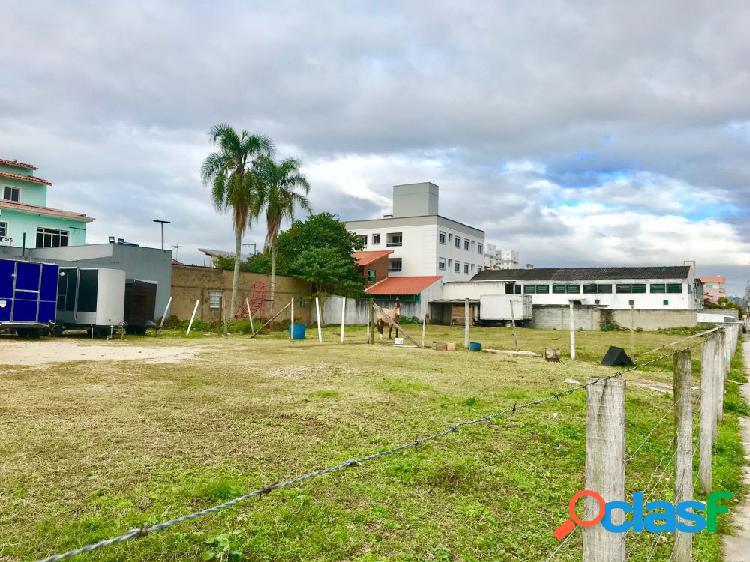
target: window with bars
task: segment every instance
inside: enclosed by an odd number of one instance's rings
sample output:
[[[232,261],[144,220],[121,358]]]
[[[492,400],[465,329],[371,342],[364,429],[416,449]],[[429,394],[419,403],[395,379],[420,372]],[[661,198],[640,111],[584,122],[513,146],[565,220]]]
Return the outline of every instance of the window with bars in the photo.
[[[222,299],[223,295],[223,291],[219,290],[209,290],[209,309],[220,309],[221,307]]]

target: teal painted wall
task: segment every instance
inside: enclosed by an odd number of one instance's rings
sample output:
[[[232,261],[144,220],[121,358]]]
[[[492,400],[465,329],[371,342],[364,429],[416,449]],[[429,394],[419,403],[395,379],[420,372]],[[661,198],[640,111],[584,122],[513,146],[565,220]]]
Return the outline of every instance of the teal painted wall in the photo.
[[[0,172],[7,172],[16,174],[21,175],[29,176],[33,175],[33,170],[26,168],[22,168],[11,166],[4,164],[0,163]]]
[[[44,227],[67,230],[69,234],[69,246],[83,245],[86,241],[86,229],[87,223],[64,218],[41,216],[4,209],[0,209],[0,222],[8,223],[8,232],[7,236],[13,239],[13,246],[21,247],[24,231],[27,235],[26,248],[35,248],[37,227]]]
[[[46,194],[48,186],[41,184],[35,184],[0,176],[0,197],[2,197],[2,189],[5,185],[20,188],[20,202],[27,204],[41,206],[46,206]],[[11,173],[18,173],[16,171]]]

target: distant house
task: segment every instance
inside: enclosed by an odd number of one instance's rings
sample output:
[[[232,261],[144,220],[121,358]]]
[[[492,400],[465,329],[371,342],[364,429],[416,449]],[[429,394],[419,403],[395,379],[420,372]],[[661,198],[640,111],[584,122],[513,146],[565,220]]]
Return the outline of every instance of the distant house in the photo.
[[[352,255],[356,261],[356,264],[364,281],[366,287],[383,280],[388,277],[389,263],[388,257],[394,252],[391,250],[375,250],[371,251],[363,251],[353,252]]]
[[[221,258],[229,258],[234,259],[235,255],[233,252],[230,252],[221,250],[202,248],[198,248],[199,251],[207,256],[211,259],[211,267],[217,267],[217,261]]]
[[[93,218],[81,213],[47,207],[47,189],[52,185],[50,181],[34,175],[35,166],[14,160],[0,159],[0,245],[16,247],[20,247],[24,245],[28,248],[49,248],[85,245],[86,241],[86,226]]]
[[[693,309],[702,308],[702,303],[695,290],[696,284],[693,265],[676,266],[576,268],[538,268],[507,270],[484,270],[472,278],[472,284],[486,284],[485,294],[530,294],[534,305],[565,305],[572,301],[586,305],[596,305],[613,309],[627,309],[631,307],[638,309]]]
[[[712,303],[717,304],[720,298],[726,298],[727,294],[725,288],[726,278],[723,276],[706,276],[698,278],[703,286],[703,299]]]

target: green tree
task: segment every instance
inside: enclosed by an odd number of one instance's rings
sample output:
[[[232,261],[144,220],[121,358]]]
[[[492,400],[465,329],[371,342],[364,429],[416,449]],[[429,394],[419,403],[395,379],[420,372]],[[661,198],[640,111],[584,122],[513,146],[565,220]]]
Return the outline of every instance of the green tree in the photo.
[[[271,140],[265,136],[252,134],[244,130],[240,133],[228,125],[223,123],[214,126],[209,133],[212,142],[218,146],[218,150],[212,153],[203,161],[201,172],[203,184],[211,187],[211,197],[216,208],[221,211],[231,210],[235,237],[235,257],[231,304],[232,315],[236,312],[241,258],[242,237],[253,219],[259,215],[262,202],[260,183],[255,173],[257,160],[270,154],[273,148]]]
[[[287,218],[294,220],[296,207],[309,211],[310,207],[308,197],[310,187],[306,178],[299,170],[300,162],[295,159],[286,159],[280,162],[275,162],[271,156],[267,155],[257,159],[254,170],[260,181],[260,206],[265,209],[267,228],[267,232],[264,249],[271,252],[271,302],[272,312],[275,305],[276,279],[276,244],[283,220]]]
[[[298,255],[291,264],[291,274],[313,285],[316,294],[320,295],[325,293],[334,292],[349,296],[359,296],[362,292],[362,281],[356,266],[350,255],[343,255],[334,248],[324,247],[313,247],[305,250]]]

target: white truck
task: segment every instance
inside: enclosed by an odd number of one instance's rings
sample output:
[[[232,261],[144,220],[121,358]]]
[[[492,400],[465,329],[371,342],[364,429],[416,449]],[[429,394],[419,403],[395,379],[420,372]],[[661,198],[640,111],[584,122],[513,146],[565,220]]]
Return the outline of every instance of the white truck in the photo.
[[[522,295],[499,294],[495,295],[486,295],[480,296],[479,325],[510,325],[512,320],[518,325],[523,325],[530,322],[532,318],[532,301],[530,295]]]

